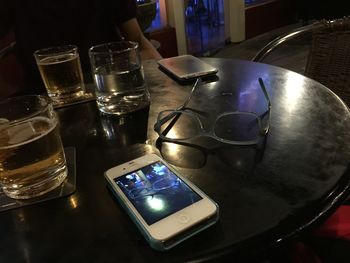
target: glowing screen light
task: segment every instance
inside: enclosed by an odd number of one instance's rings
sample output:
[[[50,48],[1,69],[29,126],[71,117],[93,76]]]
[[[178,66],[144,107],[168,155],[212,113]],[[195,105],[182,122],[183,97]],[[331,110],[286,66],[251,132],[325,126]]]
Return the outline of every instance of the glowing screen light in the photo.
[[[156,211],[160,211],[164,209],[164,204],[163,200],[153,196],[149,196],[148,198],[147,196],[147,203],[151,209]]]

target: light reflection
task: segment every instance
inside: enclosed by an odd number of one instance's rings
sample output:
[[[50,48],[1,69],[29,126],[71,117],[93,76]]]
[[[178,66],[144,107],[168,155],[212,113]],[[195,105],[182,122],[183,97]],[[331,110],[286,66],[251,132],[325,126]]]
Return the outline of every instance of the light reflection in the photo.
[[[300,75],[292,72],[288,72],[287,79],[285,86],[285,91],[284,98],[286,107],[289,113],[291,113],[295,111],[298,103],[303,94],[304,78]]]
[[[180,150],[181,146],[180,145],[173,143],[168,143],[167,145],[167,149],[169,153],[173,156],[177,156],[179,153],[181,149]]]
[[[18,216],[19,222],[24,223],[25,223],[26,219],[25,221],[25,216],[23,212],[24,211],[20,211],[18,214]]]
[[[27,230],[28,228],[28,223],[27,225],[25,214],[23,210],[22,209],[18,211],[16,220],[14,222],[17,235],[17,241],[19,248],[21,248],[23,252],[24,260],[24,262],[28,262],[27,263],[31,262],[30,257],[30,243],[27,242],[27,240],[24,235],[21,234],[22,232]]]
[[[24,253],[24,256],[27,263],[30,263],[31,262],[30,257],[29,249],[26,245],[25,243],[23,248],[24,252],[23,250]]]
[[[239,97],[239,104],[238,109],[241,110],[252,111],[256,111],[256,105],[257,103],[263,96],[261,89],[259,85],[258,78],[256,79],[252,79],[250,82],[243,84],[244,86],[240,88]],[[269,74],[270,73],[266,72],[262,74],[260,74],[260,76],[263,80],[267,80],[269,78]]]
[[[238,168],[242,166],[242,161],[240,160],[236,160],[236,167],[238,167]]]
[[[218,86],[217,82],[208,82],[210,83],[205,83],[207,88],[211,90],[215,89],[216,87],[217,86]]]
[[[74,209],[76,209],[78,206],[78,202],[76,197],[74,196],[70,196],[69,200],[70,202],[71,207]]]
[[[162,199],[152,196],[148,196],[147,199],[147,203],[151,209],[156,211],[160,211],[164,209],[164,201]]]
[[[113,138],[113,134],[107,127],[103,127],[103,130],[105,134],[108,139]]]
[[[178,138],[179,136],[175,128],[172,127],[167,133],[167,136],[165,137],[172,138]]]

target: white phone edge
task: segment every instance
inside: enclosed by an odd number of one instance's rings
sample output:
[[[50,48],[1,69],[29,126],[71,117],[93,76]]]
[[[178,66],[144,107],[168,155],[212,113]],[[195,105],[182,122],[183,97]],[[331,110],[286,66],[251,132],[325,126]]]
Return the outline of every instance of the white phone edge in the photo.
[[[108,187],[110,188],[117,199],[136,225],[151,247],[157,250],[167,250],[171,248],[199,232],[209,227],[217,222],[219,217],[219,209],[218,205],[195,185],[183,177],[170,165],[156,154],[148,154],[112,168],[105,172],[105,177],[108,183]],[[194,191],[202,197],[202,199],[195,203],[151,225],[148,225],[136,209],[114,181],[115,178],[119,177],[148,165],[157,161],[161,161],[192,189]],[[189,216],[190,220],[187,222],[182,221],[184,215]]]

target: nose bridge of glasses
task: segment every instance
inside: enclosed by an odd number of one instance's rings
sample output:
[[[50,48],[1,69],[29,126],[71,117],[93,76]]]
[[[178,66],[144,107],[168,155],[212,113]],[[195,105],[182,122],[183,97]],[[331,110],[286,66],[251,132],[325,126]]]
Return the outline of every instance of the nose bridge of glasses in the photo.
[[[199,117],[196,112],[192,112],[189,108],[184,110],[166,110],[159,113],[157,122],[155,125],[155,130],[160,136],[162,138],[174,140],[178,139],[181,140],[192,138],[202,133],[203,129],[203,125]]]

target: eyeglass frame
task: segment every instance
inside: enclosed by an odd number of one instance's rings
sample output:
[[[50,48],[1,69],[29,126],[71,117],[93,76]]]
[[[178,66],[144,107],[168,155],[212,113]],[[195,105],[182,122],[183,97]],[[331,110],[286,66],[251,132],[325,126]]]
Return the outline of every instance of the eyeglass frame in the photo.
[[[189,96],[183,105],[175,110],[166,110],[159,112],[156,123],[154,125],[154,129],[162,140],[172,142],[181,142],[190,140],[194,139],[198,137],[209,137],[213,139],[226,144],[237,145],[253,145],[259,143],[260,137],[258,136],[253,140],[240,141],[232,140],[225,139],[217,136],[214,130],[216,124],[222,117],[230,115],[253,115],[256,119],[258,121],[259,131],[262,136],[266,136],[269,130],[269,124],[271,108],[272,108],[270,99],[263,81],[261,77],[258,80],[262,91],[267,102],[268,103],[266,127],[261,127],[262,119],[256,112],[240,111],[224,112],[218,115],[215,120],[210,130],[206,131],[198,115],[190,111],[186,107],[190,100],[194,91],[198,85],[202,81],[198,78],[193,87]],[[186,138],[177,139],[169,138],[163,135],[161,131],[161,126],[172,118],[176,116],[180,116],[182,114],[187,114],[196,119],[200,129],[196,135]],[[170,112],[167,114],[160,120],[160,116],[166,112]]]

